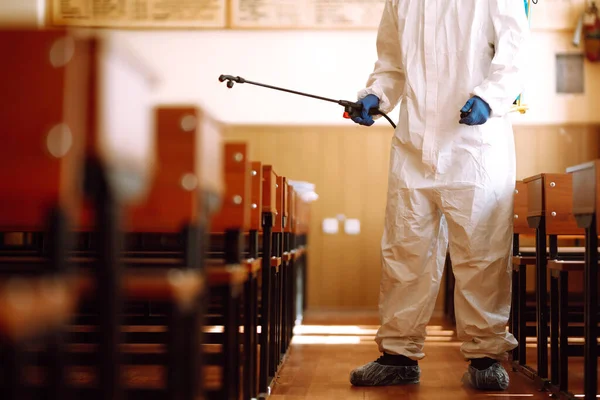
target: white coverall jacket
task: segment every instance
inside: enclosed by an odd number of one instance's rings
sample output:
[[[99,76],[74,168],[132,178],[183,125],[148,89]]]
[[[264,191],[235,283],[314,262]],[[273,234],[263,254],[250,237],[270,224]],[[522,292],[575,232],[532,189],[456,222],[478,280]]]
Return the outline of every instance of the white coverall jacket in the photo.
[[[448,244],[456,280],[455,305],[458,338],[464,342],[460,350],[465,358],[488,357],[502,359],[517,346],[516,339],[506,329],[511,303],[511,252],[513,220],[513,198],[516,176],[516,165],[513,132],[508,113],[514,101],[523,90],[529,27],[522,0],[387,0],[377,36],[378,59],[365,88],[359,92],[358,99],[374,93],[380,100],[380,110],[388,113],[402,100],[398,126],[392,139],[385,224],[382,242],[382,277],[380,291],[381,326],[375,338],[381,352],[404,355],[417,360],[424,357],[423,349],[427,325],[433,311],[440,284]],[[459,125],[460,110],[472,95],[478,95],[491,106],[491,118],[482,126]]]

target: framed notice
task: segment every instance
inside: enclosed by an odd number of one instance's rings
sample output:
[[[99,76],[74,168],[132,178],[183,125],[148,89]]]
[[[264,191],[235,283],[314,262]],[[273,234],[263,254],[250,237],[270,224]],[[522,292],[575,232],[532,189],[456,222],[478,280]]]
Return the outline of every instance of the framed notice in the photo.
[[[231,14],[231,28],[282,29],[377,29],[384,8],[385,0],[230,0]]]
[[[226,0],[50,0],[50,21],[53,26],[61,26],[102,27],[113,28],[225,28],[227,24]]]

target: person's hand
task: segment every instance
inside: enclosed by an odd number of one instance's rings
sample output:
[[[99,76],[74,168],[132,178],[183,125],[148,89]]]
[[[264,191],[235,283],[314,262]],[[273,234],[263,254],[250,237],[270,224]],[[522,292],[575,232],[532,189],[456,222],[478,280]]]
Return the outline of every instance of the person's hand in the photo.
[[[476,96],[469,99],[461,110],[461,119],[458,123],[472,126],[475,125],[481,125],[485,123],[490,117],[490,112],[491,110],[488,104],[482,99]]]
[[[374,108],[378,108],[379,104],[379,99],[377,96],[370,94],[365,97],[357,102],[358,104],[362,104],[363,106],[360,116],[353,117],[352,119],[355,123],[366,126],[370,126],[374,124],[374,121],[371,115],[369,115],[369,110]]]

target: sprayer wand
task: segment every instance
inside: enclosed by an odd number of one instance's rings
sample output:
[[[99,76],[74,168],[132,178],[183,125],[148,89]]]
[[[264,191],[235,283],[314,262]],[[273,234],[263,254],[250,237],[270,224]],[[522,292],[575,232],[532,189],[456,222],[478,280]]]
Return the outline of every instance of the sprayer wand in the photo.
[[[219,80],[221,82],[227,81],[227,87],[231,89],[234,85],[234,82],[242,84],[245,83],[289,93],[308,97],[324,101],[335,103],[344,107],[344,118],[350,119],[355,117],[359,117],[362,111],[363,106],[362,104],[345,100],[337,100],[296,91],[250,81],[238,76],[226,75],[220,75]],[[388,120],[395,130],[396,126],[389,117],[378,109],[369,109],[369,115],[381,115]]]

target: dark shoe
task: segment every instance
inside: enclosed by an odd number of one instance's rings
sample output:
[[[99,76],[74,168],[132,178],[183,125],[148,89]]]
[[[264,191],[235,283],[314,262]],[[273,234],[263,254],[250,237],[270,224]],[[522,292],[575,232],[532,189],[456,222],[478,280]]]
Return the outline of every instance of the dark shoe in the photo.
[[[492,363],[492,365],[485,369],[478,369],[471,365],[468,367],[468,371],[463,375],[463,382],[468,384],[474,388],[480,390],[498,391],[507,389],[509,385],[509,377],[507,372],[499,362]]]
[[[396,356],[385,354],[374,361],[357,368],[350,373],[350,381],[353,386],[387,386],[419,383],[420,377],[420,369],[417,362],[408,359],[402,356]]]

